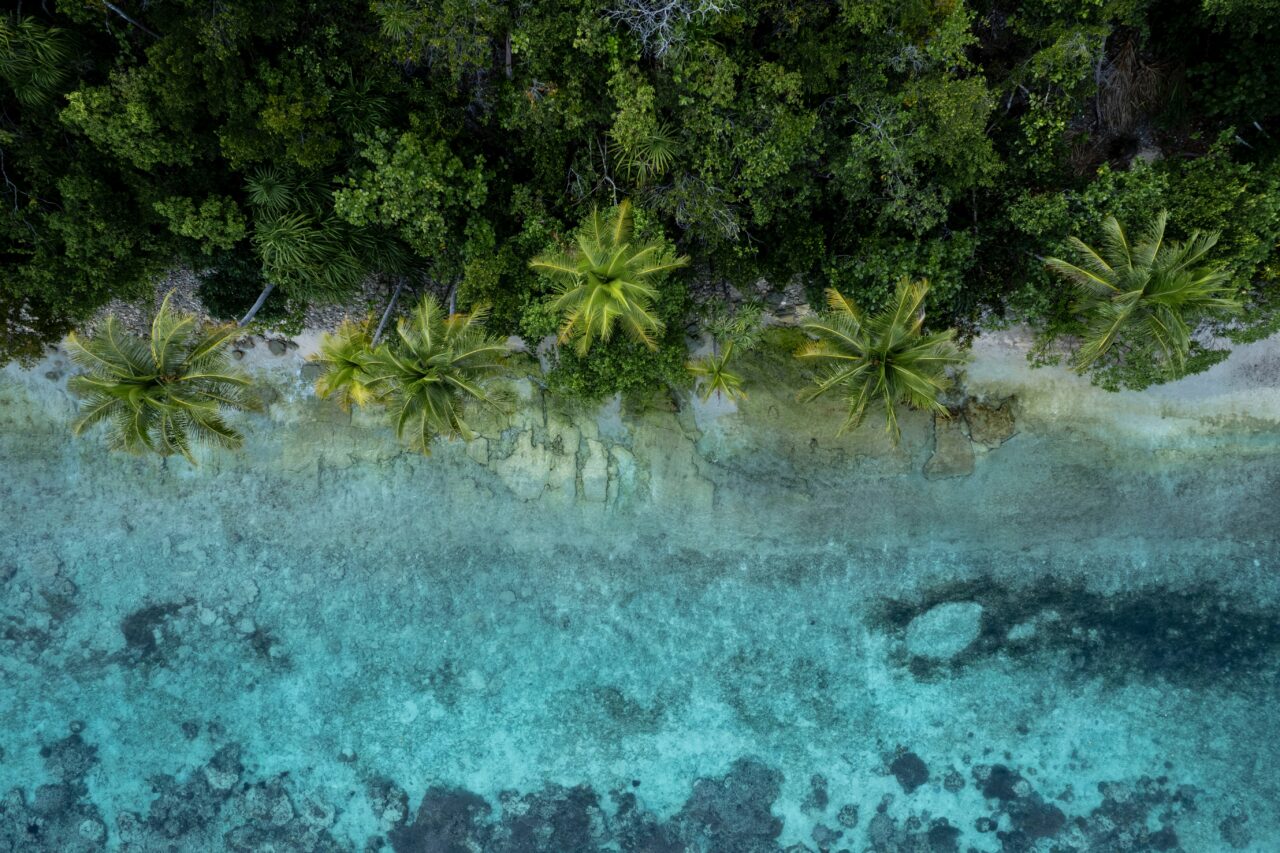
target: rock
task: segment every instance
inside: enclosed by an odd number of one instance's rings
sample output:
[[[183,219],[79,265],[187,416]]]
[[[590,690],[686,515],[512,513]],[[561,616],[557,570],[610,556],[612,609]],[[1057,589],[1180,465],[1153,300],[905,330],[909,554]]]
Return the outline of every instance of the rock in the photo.
[[[80,836],[91,842],[100,842],[104,840],[106,836],[106,827],[98,820],[91,818],[87,818],[79,823],[78,830]]]
[[[1010,628],[1005,638],[1010,642],[1018,642],[1028,640],[1033,638],[1037,630],[1037,623],[1033,620],[1019,623]]]
[[[433,786],[427,790],[412,823],[395,827],[390,834],[393,850],[478,850],[487,848],[493,831],[487,820],[492,808],[482,797],[466,790]],[[528,836],[535,837],[535,833],[531,831]],[[395,807],[400,808],[398,798]]]
[[[636,464],[634,456],[627,448],[615,444],[610,450],[610,459],[615,475],[610,485],[608,498],[610,502],[616,501],[620,494],[628,493],[634,488],[636,477]]]
[[[814,826],[811,832],[811,838],[818,846],[820,850],[826,850],[836,845],[844,833],[839,830],[833,830],[820,823]]]
[[[897,780],[904,791],[909,794],[922,785],[929,779],[929,772],[927,766],[919,756],[912,752],[904,751],[893,760],[890,765],[890,771]]]
[[[1220,837],[1231,849],[1243,849],[1249,846],[1253,838],[1246,825],[1250,817],[1237,805],[1232,807],[1229,813],[1218,825]]]
[[[608,455],[602,442],[594,439],[587,439],[585,443],[587,448],[586,457],[580,469],[581,496],[583,500],[596,503],[604,503],[608,495]]]
[[[244,351],[239,349],[234,349],[231,353],[234,360],[239,361],[243,359],[245,355]]]
[[[1016,426],[1012,410],[1013,398],[1007,398],[996,404],[988,403],[971,398],[964,403],[963,416],[969,428],[969,436],[973,442],[988,448],[996,448],[1016,434]]]
[[[828,784],[827,779],[820,774],[813,774],[810,779],[810,790],[801,806],[802,811],[809,813],[819,813],[825,811],[829,803]]]
[[[964,431],[963,424],[956,418],[935,418],[935,444],[934,451],[924,467],[924,475],[930,479],[938,479],[971,475],[974,469],[974,453],[972,443]]]
[[[941,660],[950,660],[970,646],[979,634],[983,607],[975,602],[945,602],[934,607],[912,620],[906,629],[906,644],[908,652],[915,656]]]
[[[287,346],[284,340],[278,339],[272,339],[268,341],[268,348],[272,355],[279,356],[283,356],[287,351]]]
[[[776,842],[782,831],[783,821],[772,813],[772,806],[781,791],[782,774],[756,760],[744,758],[736,760],[724,777],[700,778],[694,784],[692,795],[674,819],[674,824],[683,837],[705,840],[705,849],[731,851],[757,851],[777,849]]]
[[[302,366],[300,373],[302,380],[309,384],[313,384],[324,374],[324,367],[318,363],[308,362]]]

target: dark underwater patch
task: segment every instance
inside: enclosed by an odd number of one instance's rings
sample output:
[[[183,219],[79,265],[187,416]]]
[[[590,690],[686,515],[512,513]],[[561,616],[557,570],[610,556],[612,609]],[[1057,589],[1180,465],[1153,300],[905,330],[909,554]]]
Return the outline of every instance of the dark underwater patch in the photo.
[[[145,661],[156,657],[160,649],[159,643],[156,636],[170,617],[177,613],[183,605],[176,603],[167,603],[146,606],[131,613],[122,621],[120,627],[129,651]]]
[[[912,794],[885,795],[875,804],[861,804],[872,817],[860,822],[858,803],[831,804],[826,774],[812,774],[803,810],[812,822],[799,828],[810,842],[782,848],[783,821],[774,811],[783,786],[783,774],[756,758],[740,757],[723,774],[693,780],[683,807],[666,819],[649,810],[642,799],[643,780],[631,780],[604,794],[585,784],[571,786],[549,783],[531,792],[504,791],[493,801],[465,788],[430,785],[414,810],[401,784],[381,775],[368,778],[364,800],[323,801],[332,792],[300,792],[289,771],[261,777],[236,742],[222,742],[221,728],[212,722],[205,726],[215,749],[206,764],[151,779],[151,797],[118,814],[114,826],[107,826],[84,780],[98,766],[97,748],[83,739],[79,725],[66,737],[39,747],[51,782],[36,786],[30,795],[19,788],[0,799],[0,850],[89,852],[124,846],[140,850],[208,850],[334,853],[347,850],[410,853],[600,853],[619,850],[652,853],[830,853],[865,850],[877,853],[957,853],[996,841],[1002,853],[1053,849],[1059,853],[1118,850],[1146,853],[1183,850],[1177,824],[1197,812],[1197,790],[1161,777],[1098,784],[1101,804],[1086,812],[1070,813],[1073,792],[1039,790],[1035,772],[1010,764],[975,764],[967,769],[983,800],[979,810],[938,808],[938,782],[924,779],[925,760],[904,746],[894,756],[899,771],[911,774],[901,787],[915,791],[928,786],[929,808],[917,808]],[[369,808],[380,833],[353,845],[332,834],[340,809]],[[1210,818],[1226,848],[1243,848],[1252,842],[1248,815],[1238,808]]]
[[[1158,590],[1107,595],[1086,590],[1082,584],[1046,579],[1025,588],[1013,588],[985,579],[942,584],[917,600],[884,601],[872,618],[873,627],[902,636],[911,620],[938,605],[952,601],[975,601],[983,606],[979,636],[967,649],[947,663],[907,657],[903,662],[918,677],[927,679],[999,654],[1015,661],[1047,652],[1062,654],[1076,672],[1121,683],[1133,678],[1161,678],[1188,686],[1231,685],[1238,677],[1273,671],[1280,656],[1280,624],[1271,616],[1207,584],[1180,591]]]

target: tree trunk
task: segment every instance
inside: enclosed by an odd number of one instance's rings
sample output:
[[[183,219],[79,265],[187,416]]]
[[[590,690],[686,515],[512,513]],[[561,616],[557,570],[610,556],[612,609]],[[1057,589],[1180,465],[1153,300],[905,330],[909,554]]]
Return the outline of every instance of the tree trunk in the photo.
[[[104,1],[104,6],[122,18],[133,26],[141,30],[156,39],[160,39],[161,36],[136,20],[126,13],[118,6],[111,2]]]
[[[406,282],[405,278],[401,277],[398,282],[397,286],[392,295],[388,305],[372,338],[372,344],[376,346],[379,342],[381,338],[402,290]]]
[[[510,32],[508,32],[505,39],[504,58],[505,75],[508,80],[513,79],[513,67],[512,40]]]
[[[243,327],[252,321],[276,286],[273,281],[264,289],[248,312],[237,324],[239,327]]]

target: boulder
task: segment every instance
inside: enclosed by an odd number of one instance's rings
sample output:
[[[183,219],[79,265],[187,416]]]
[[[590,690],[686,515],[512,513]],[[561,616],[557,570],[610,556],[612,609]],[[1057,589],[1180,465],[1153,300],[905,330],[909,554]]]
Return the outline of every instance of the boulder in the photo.
[[[963,415],[969,429],[969,436],[973,442],[988,448],[996,448],[1013,436],[1017,432],[1012,407],[1013,398],[1007,398],[996,403],[981,401],[971,398],[964,403]]]
[[[943,661],[952,659],[970,646],[979,635],[983,606],[975,602],[945,602],[932,608],[913,619],[906,628],[906,648],[911,655]]]

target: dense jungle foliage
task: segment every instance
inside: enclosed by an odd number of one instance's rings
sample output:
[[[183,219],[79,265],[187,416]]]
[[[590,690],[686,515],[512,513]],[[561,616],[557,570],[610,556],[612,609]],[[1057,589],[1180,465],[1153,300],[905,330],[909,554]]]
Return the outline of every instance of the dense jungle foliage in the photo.
[[[586,396],[686,379],[685,333],[728,289],[776,303],[799,286],[815,306],[832,287],[871,313],[893,304],[897,281],[928,279],[928,326],[970,334],[980,325],[1025,320],[1051,337],[1088,334],[1072,290],[1043,260],[1071,256],[1070,236],[1095,244],[1109,215],[1136,231],[1167,210],[1169,239],[1219,231],[1214,253],[1242,310],[1204,322],[1181,370],[1196,370],[1222,356],[1204,341],[1261,336],[1277,326],[1280,195],[1280,7],[1275,0],[371,0],[24,0],[0,22],[1,360],[34,355],[114,298],[143,298],[165,271],[183,265],[201,273],[201,298],[214,313],[235,321],[270,287],[258,320],[295,323],[306,303],[348,300],[370,276],[464,310],[488,305],[491,332],[537,340],[563,327],[555,306],[565,289],[528,262],[572,251],[571,235],[597,211],[631,200],[636,243],[691,262],[655,285],[645,341],[624,333],[562,350],[552,387]],[[1088,364],[1104,384],[1139,387],[1170,375],[1132,350]]]

